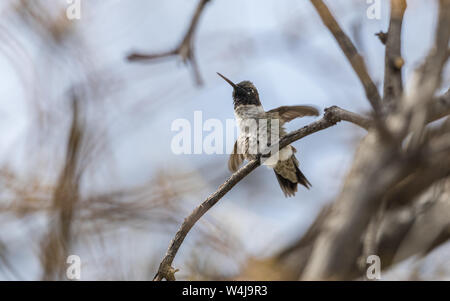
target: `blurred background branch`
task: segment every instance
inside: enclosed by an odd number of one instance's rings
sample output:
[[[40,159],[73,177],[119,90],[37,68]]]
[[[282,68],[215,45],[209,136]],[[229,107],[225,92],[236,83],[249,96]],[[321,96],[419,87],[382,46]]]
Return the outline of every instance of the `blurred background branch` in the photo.
[[[192,18],[191,22],[185,35],[181,42],[175,49],[164,52],[152,54],[134,53],[129,54],[127,58],[130,62],[136,62],[149,61],[163,58],[167,58],[173,56],[179,56],[184,64],[190,64],[192,69],[195,81],[200,87],[203,83],[203,82],[195,55],[194,48],[194,41],[193,41],[196,29],[197,29],[199,20],[207,4],[211,0],[200,0],[198,5]]]

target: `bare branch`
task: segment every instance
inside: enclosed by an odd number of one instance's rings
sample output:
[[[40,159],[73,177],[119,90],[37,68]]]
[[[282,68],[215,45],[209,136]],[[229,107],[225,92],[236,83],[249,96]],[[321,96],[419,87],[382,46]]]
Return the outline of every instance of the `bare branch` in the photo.
[[[342,50],[352,66],[363,86],[367,97],[377,116],[381,115],[381,98],[376,86],[370,76],[363,59],[350,39],[343,31],[327,7],[322,0],[311,0],[311,2],[316,9],[325,25],[333,35]]]
[[[178,49],[177,49],[170,51],[166,52],[151,54],[133,53],[127,56],[128,61],[147,61],[161,59],[165,58],[169,58],[178,54]]]
[[[442,160],[439,164],[435,164],[426,168],[423,168],[412,174],[398,185],[391,191],[387,193],[386,197],[387,209],[390,209],[406,205],[418,195],[423,192],[433,184],[450,175],[450,170],[447,161],[447,167]]]
[[[355,156],[353,165],[346,179],[343,189],[332,208],[332,212],[325,223],[321,234],[315,242],[311,257],[302,277],[309,280],[316,279],[345,279],[352,276],[351,272],[355,267],[360,250],[360,238],[368,225],[373,213],[377,211],[384,193],[389,190],[415,169],[418,160],[407,159],[398,152],[394,146],[382,144],[375,132],[369,132],[361,144]]]
[[[352,168],[346,180],[342,191],[323,227],[323,231],[315,242],[311,257],[303,274],[303,279],[345,279],[350,276],[355,267],[361,246],[360,240],[374,214],[380,206],[385,194],[418,170],[423,167],[424,161],[423,150],[427,149],[424,143],[411,143],[412,145],[425,147],[410,147],[406,153],[401,147],[401,143],[408,133],[421,133],[427,121],[427,109],[440,82],[442,70],[447,56],[450,28],[450,0],[441,0],[440,5],[438,26],[436,34],[435,46],[428,56],[423,66],[417,71],[414,83],[407,96],[402,98],[402,108],[391,119],[389,123],[391,132],[399,127],[401,135],[396,135],[397,139],[389,143],[383,143],[376,133],[370,132],[361,144],[356,154]],[[417,141],[426,141],[426,136],[419,134]],[[427,157],[433,157],[436,153],[430,153]],[[398,127],[393,121],[400,121]],[[448,152],[443,155],[448,157]]]
[[[440,170],[436,173],[436,169],[433,167],[414,174],[399,185],[393,194],[388,193],[387,197],[383,200],[384,206],[380,210],[368,229],[366,235],[364,242],[364,249],[371,248],[371,250],[366,250],[361,258],[365,269],[367,256],[371,254],[376,254],[381,257],[382,269],[385,269],[401,260],[418,253],[425,253],[438,246],[441,242],[431,244],[429,238],[433,241],[433,231],[428,232],[432,224],[441,228],[443,220],[437,216],[434,208],[443,206],[443,203],[449,203],[444,200],[438,200],[441,198],[445,199],[445,182],[450,183],[445,174],[450,175],[448,166],[446,172],[444,168],[438,167],[444,174],[439,175]],[[417,232],[417,228],[422,229],[427,229],[426,234],[419,238],[413,240],[423,247],[404,248],[411,245],[411,232]],[[408,249],[408,255],[403,250],[403,255],[395,255],[402,249]],[[432,222],[429,221],[431,215],[435,220]],[[448,216],[443,222],[448,224]],[[424,216],[428,216],[428,221],[424,220]],[[448,215],[448,209],[443,211]],[[366,246],[367,242],[373,246]],[[367,238],[371,238],[372,241],[368,241]],[[433,179],[427,178],[428,175]]]
[[[446,116],[450,115],[450,90],[449,90],[443,95],[438,97],[432,101],[430,106],[428,110],[428,114],[427,121],[430,122],[434,121]]]
[[[175,49],[159,53],[148,54],[144,53],[132,53],[127,56],[128,61],[132,62],[153,61],[159,59],[169,58],[175,56],[179,56],[185,64],[189,63],[191,66],[195,80],[198,86],[203,84],[203,83],[195,56],[194,52],[193,41],[194,35],[197,28],[199,20],[206,5],[210,0],[200,0],[193,17],[192,18],[190,25],[186,33],[181,42]]]
[[[72,101],[72,122],[69,133],[67,144],[65,163],[62,169],[60,177],[53,195],[52,205],[57,213],[57,217],[50,219],[48,233],[42,243],[43,254],[41,259],[44,270],[42,277],[43,280],[50,280],[59,279],[63,274],[63,267],[61,264],[69,252],[72,238],[72,227],[74,212],[74,207],[78,200],[79,196],[79,184],[80,176],[77,171],[78,163],[80,159],[80,148],[82,143],[83,133],[83,128],[80,122],[77,96],[74,93]]]
[[[186,218],[168,247],[166,254],[161,263],[157,273],[154,278],[155,282],[163,279],[170,280],[176,280],[174,275],[176,271],[172,266],[173,261],[180,247],[188,233],[197,221],[210,209],[229,191],[240,181],[260,165],[260,160],[258,158],[249,162],[232,175],[212,194]],[[330,127],[343,120],[353,122],[358,125],[362,124],[367,126],[370,122],[363,117],[334,106],[326,109],[323,118],[310,124],[283,137],[278,144],[271,146],[271,148],[276,147],[282,148],[301,138]]]
[[[448,58],[448,47],[450,35],[450,0],[440,0],[439,13],[436,36],[434,48],[429,55],[425,64],[423,73],[422,78],[432,75],[439,78],[438,82],[436,85],[437,87],[440,83],[440,76],[444,67],[445,63]]]
[[[392,263],[397,263],[415,254],[422,256],[445,241],[449,238],[449,233],[445,230],[449,228],[450,208],[450,203],[447,194],[450,181],[448,179],[440,182],[431,189],[429,189],[423,194],[419,198],[415,204],[417,208],[414,216],[413,222],[409,230],[400,242],[392,259]]]
[[[442,72],[447,59],[448,59],[447,53],[450,34],[450,0],[440,0],[439,11],[439,15],[434,46],[428,55],[423,65],[416,70],[410,90],[403,101],[404,118],[403,125],[407,127],[408,131],[414,133],[412,145],[419,146],[424,136],[428,115],[428,111],[434,95],[441,82]]]
[[[350,122],[355,124],[367,130],[373,125],[373,123],[372,119],[367,118],[360,115],[343,109],[336,106],[335,106],[328,108],[328,113],[330,110],[334,110],[333,115],[338,117],[339,120]]]
[[[404,61],[401,54],[401,35],[403,18],[407,5],[405,0],[391,0],[391,15],[389,29],[386,36],[385,63],[384,92],[384,101],[389,105],[394,105],[392,102],[400,97],[403,91],[403,86],[401,69],[404,64]]]

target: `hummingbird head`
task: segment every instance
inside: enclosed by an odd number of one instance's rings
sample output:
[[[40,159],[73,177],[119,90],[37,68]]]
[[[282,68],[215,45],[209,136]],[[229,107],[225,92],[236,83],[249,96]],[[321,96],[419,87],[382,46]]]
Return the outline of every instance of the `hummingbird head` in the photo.
[[[233,95],[232,93],[234,105],[235,108],[241,105],[253,105],[260,106],[261,104],[258,92],[255,86],[249,81],[243,81],[237,84],[235,84],[230,80],[221,74],[219,73],[217,74],[221,77],[233,87]]]

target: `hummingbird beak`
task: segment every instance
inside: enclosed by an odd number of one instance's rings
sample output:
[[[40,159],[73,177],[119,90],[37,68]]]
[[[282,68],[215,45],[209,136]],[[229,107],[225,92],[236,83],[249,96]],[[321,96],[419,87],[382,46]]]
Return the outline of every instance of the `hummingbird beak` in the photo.
[[[218,71],[217,74],[221,77],[235,89],[235,90],[239,88],[237,85],[227,78],[220,73]]]

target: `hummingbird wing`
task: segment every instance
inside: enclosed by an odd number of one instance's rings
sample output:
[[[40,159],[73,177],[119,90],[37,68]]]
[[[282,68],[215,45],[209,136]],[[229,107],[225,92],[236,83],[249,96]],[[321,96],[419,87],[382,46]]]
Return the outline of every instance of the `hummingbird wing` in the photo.
[[[307,116],[316,116],[320,115],[318,109],[312,106],[282,106],[271,110],[267,112],[271,117],[278,118],[282,124],[286,122],[288,122],[296,118]]]
[[[243,163],[244,158],[243,154],[238,154],[237,149],[237,140],[234,145],[233,151],[231,155],[230,156],[228,163],[228,167],[231,172],[236,172],[241,164]]]

